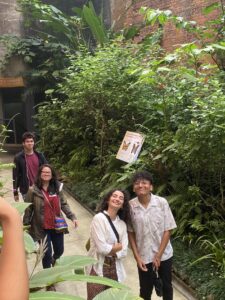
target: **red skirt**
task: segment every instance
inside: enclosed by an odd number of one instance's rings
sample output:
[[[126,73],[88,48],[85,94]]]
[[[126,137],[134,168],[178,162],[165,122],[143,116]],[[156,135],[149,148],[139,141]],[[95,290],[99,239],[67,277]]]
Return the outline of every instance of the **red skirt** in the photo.
[[[112,279],[116,281],[118,280],[116,269],[116,261],[115,257],[105,257],[104,263],[103,266],[103,276],[107,278]],[[92,300],[96,295],[109,288],[111,287],[94,283],[87,283],[87,300]],[[94,270],[93,266],[89,275],[98,276]]]

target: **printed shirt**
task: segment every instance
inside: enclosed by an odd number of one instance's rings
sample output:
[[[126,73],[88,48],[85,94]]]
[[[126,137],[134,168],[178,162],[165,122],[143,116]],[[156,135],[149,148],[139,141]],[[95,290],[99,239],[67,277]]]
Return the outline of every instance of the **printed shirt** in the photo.
[[[55,216],[60,216],[60,209],[59,202],[60,200],[58,195],[56,194],[52,194],[52,195],[47,192],[43,190],[42,189],[42,193],[46,196],[44,196],[44,223],[43,225],[44,229],[54,229],[55,227]],[[48,198],[48,202],[47,200]]]
[[[29,186],[32,186],[37,175],[39,166],[39,161],[38,157],[36,153],[31,153],[33,154],[27,154],[25,155],[26,161],[27,170],[27,174],[29,181]]]
[[[151,199],[149,204],[147,208],[144,208],[139,201],[137,197],[131,200],[130,199],[131,217],[131,224],[128,225],[128,231],[135,232],[136,241],[138,252],[145,264],[151,263],[153,260],[156,253],[158,252],[164,232],[176,228],[176,224],[168,203],[166,199],[155,195],[151,194]],[[165,249],[161,259],[163,261],[171,258],[173,254],[173,250],[170,242],[170,240]]]
[[[103,276],[103,267],[105,256],[108,256],[111,251],[114,244],[117,243],[117,239],[109,222],[105,215],[101,213],[97,213],[94,217],[91,224],[90,233],[90,249],[88,255],[97,259],[98,263],[93,266],[94,270],[99,276]],[[122,250],[116,253],[116,266],[118,281],[120,282],[125,279],[126,275],[121,259],[127,255],[128,241],[127,231],[127,227],[124,221],[117,216],[113,223],[119,235],[120,243],[122,243]],[[90,268],[87,268],[87,273],[90,273]],[[108,213],[104,211],[106,214]]]

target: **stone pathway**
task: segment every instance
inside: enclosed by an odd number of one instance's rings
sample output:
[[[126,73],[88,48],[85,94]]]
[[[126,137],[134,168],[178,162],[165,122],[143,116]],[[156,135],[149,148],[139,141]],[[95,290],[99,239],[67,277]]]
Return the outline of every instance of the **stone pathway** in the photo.
[[[91,213],[86,210],[83,206],[67,193],[66,192],[66,197],[73,212],[77,215],[79,222],[79,227],[76,229],[72,228],[72,224],[69,220],[68,222],[70,229],[70,233],[65,236],[65,255],[86,255],[85,244],[89,236],[89,228],[92,217]],[[139,294],[138,283],[138,278],[136,264],[131,251],[129,249],[127,258],[124,261],[125,267],[127,274],[127,279],[125,283],[132,290],[135,296]],[[65,293],[82,297],[86,299],[86,284],[84,283],[66,282],[68,283],[63,283],[57,284],[57,291],[65,292]],[[0,170],[0,181],[4,182],[5,199],[6,199],[10,202],[14,201],[12,193],[12,180],[11,169],[7,169],[5,170]],[[13,160],[12,156],[5,154],[0,154],[0,161],[4,163],[11,162]],[[174,288],[174,300],[190,300],[189,298],[185,297]],[[29,269],[31,270],[33,265],[34,259],[32,255],[28,261]],[[154,294],[151,300],[163,299],[158,297]]]

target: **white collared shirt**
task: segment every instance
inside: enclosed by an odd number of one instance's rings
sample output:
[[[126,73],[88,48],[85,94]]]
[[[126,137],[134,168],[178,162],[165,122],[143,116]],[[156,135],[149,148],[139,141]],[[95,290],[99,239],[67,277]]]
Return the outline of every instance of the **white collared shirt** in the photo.
[[[147,208],[144,208],[139,201],[137,197],[131,200],[130,199],[131,217],[131,223],[128,227],[128,231],[135,232],[136,241],[138,252],[145,264],[151,263],[159,249],[164,232],[176,228],[176,224],[168,203],[166,199],[155,195],[151,194],[151,199]],[[173,256],[173,251],[170,240],[165,249],[161,259],[163,261],[168,259]]]
[[[113,230],[106,216],[102,213],[97,213],[94,217],[91,224],[90,231],[90,249],[88,255],[97,259],[98,263],[93,266],[95,271],[99,276],[103,276],[103,265],[105,257],[110,253],[114,244],[117,243],[117,239]],[[121,259],[127,255],[128,241],[127,231],[127,227],[124,221],[117,216],[113,223],[119,235],[120,243],[122,243],[122,250],[116,253],[117,258],[116,259],[116,266],[118,281],[120,282],[125,279],[126,275]],[[87,269],[88,273],[90,270]],[[107,213],[106,211],[103,212]]]

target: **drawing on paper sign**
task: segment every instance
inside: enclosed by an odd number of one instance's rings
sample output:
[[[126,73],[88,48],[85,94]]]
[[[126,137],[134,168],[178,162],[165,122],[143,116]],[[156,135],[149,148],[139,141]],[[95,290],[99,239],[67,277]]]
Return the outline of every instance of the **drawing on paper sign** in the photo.
[[[122,148],[122,150],[127,151],[130,144],[130,142],[126,143],[126,141],[123,141]]]
[[[133,132],[127,131],[122,142],[118,152],[116,158],[129,163],[136,161],[140,152],[142,146],[144,141],[144,136],[140,133]]]

